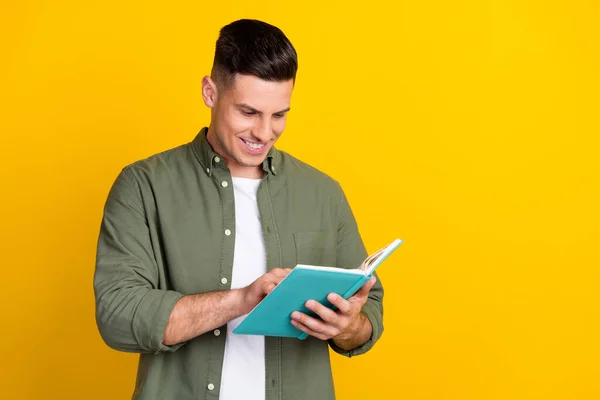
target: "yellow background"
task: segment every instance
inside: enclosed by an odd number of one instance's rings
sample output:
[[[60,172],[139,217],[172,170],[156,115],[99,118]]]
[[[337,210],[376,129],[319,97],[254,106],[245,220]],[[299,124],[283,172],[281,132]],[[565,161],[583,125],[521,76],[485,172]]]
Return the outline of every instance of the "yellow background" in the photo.
[[[334,357],[334,373],[339,399],[600,399],[599,149],[600,17],[598,1],[546,1],[496,0],[327,2],[235,1],[209,3],[194,1],[3,1],[0,7],[1,63],[0,67],[1,279],[1,325],[0,397],[7,399],[124,399],[132,394],[137,356],[112,351],[103,344],[95,327],[92,282],[96,241],[104,200],[116,174],[125,164],[191,140],[210,117],[200,98],[201,78],[209,72],[218,29],[235,18],[260,18],[282,27],[298,50],[300,66],[288,127],[278,146],[341,180],[355,211],[367,247],[371,251],[399,236],[407,241],[379,271],[386,289],[384,337],[370,354],[350,360]]]

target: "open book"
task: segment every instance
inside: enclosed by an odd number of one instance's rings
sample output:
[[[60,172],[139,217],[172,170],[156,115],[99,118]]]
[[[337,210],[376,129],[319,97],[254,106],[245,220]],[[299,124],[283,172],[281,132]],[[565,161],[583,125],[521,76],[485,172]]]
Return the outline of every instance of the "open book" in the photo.
[[[291,324],[291,314],[296,310],[312,316],[316,315],[305,307],[306,301],[312,299],[332,309],[336,309],[326,298],[331,293],[336,293],[346,299],[350,298],[372,277],[375,269],[404,241],[398,239],[366,258],[357,269],[347,269],[323,266],[304,265],[299,264],[251,311],[232,332],[236,334],[293,337],[304,339],[308,336]]]

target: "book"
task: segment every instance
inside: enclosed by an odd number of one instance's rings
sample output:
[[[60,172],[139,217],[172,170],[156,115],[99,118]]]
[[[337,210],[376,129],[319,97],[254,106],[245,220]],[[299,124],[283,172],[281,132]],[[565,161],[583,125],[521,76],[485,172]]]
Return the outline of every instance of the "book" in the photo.
[[[291,315],[295,310],[317,318],[316,314],[305,307],[305,303],[311,299],[317,301],[333,310],[337,309],[326,298],[331,293],[336,293],[346,299],[351,297],[372,277],[375,270],[384,260],[402,244],[403,240],[398,239],[369,256],[355,269],[347,269],[334,267],[307,265],[299,264],[249,313],[233,331],[234,334],[272,336],[297,338],[302,340],[306,338],[307,334],[293,326],[291,322]]]

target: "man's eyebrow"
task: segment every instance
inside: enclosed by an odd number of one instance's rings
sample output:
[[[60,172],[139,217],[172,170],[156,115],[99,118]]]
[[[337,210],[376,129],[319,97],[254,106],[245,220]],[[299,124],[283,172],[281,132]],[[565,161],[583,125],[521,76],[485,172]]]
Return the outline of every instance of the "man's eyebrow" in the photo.
[[[243,103],[236,104],[236,107],[239,108],[244,108],[249,110],[255,113],[261,113],[260,111],[254,108],[247,104]]]
[[[287,107],[286,109],[276,112],[275,114],[281,114],[287,112],[291,110],[291,107]]]
[[[244,108],[249,110],[253,112],[258,114],[262,114],[262,112],[258,110],[247,104],[243,103],[240,103],[235,105],[239,108]],[[287,108],[280,111],[273,113],[276,114],[281,114],[290,111],[291,107],[287,107]]]

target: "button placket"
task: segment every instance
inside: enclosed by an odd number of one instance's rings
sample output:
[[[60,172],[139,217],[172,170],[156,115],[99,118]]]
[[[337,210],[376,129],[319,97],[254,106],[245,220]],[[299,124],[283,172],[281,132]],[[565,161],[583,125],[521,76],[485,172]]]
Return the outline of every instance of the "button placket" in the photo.
[[[220,199],[221,213],[222,217],[220,225],[214,233],[222,232],[220,233],[226,237],[221,236],[220,244],[221,250],[221,260],[219,270],[214,272],[219,274],[213,277],[215,289],[224,290],[230,289],[231,281],[234,249],[235,217],[233,182],[230,172],[226,167],[225,160],[213,153],[210,168],[213,181],[212,189]],[[220,384],[219,383],[220,370],[217,366],[216,369],[211,368],[205,381],[208,397],[213,397],[218,396]],[[221,350],[225,343],[224,340],[227,332],[220,327],[219,329],[213,329],[212,332],[216,346]],[[218,353],[211,357],[211,364],[216,366],[220,365]]]

